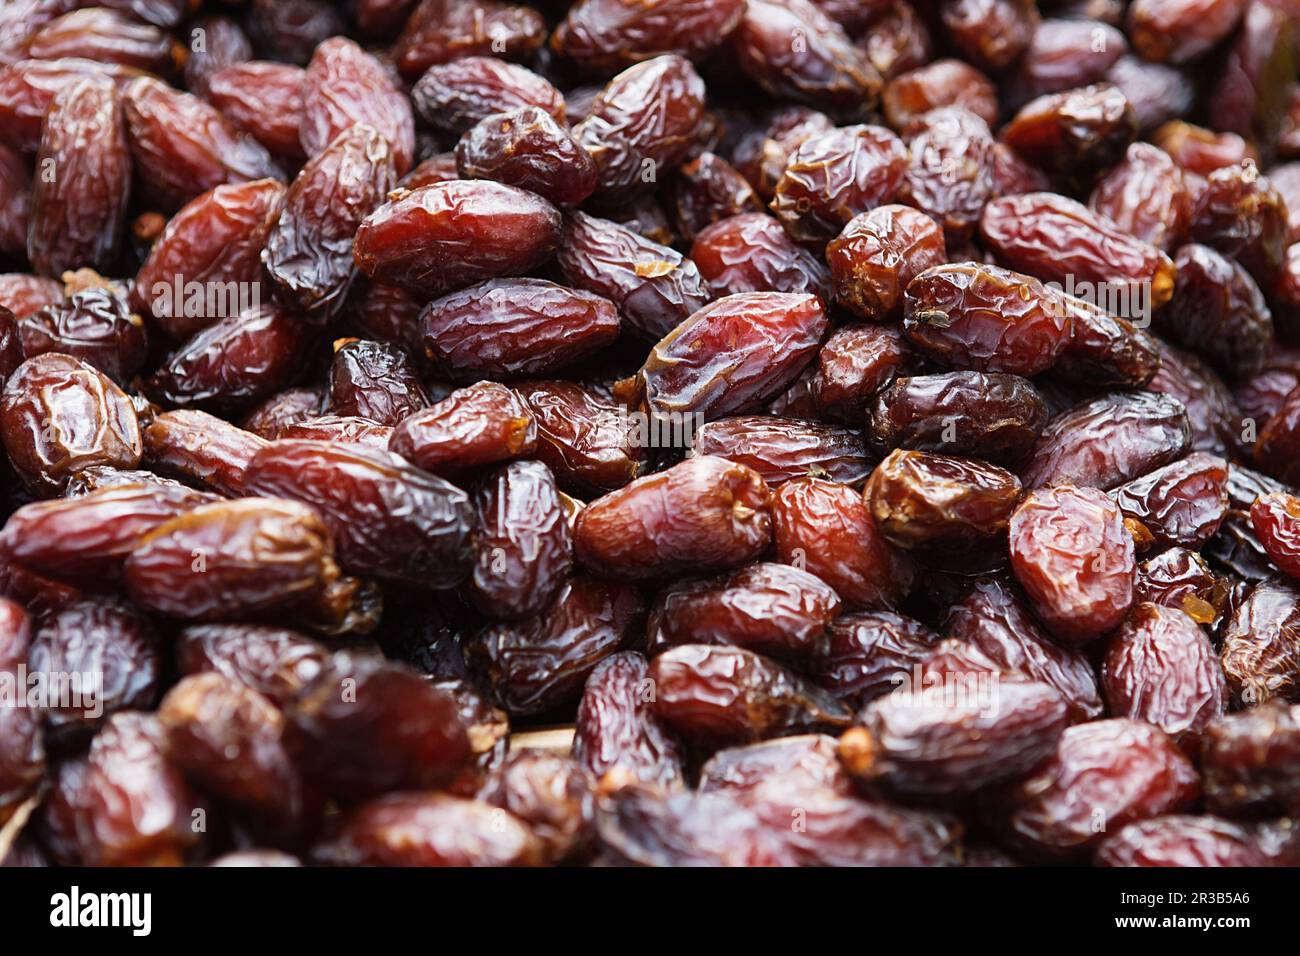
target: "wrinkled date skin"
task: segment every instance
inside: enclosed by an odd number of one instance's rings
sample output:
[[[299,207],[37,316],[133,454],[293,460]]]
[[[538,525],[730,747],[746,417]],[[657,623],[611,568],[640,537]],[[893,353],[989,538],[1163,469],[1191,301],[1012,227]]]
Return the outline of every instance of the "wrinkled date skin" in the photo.
[[[140,712],[122,712],[111,718],[93,741],[83,771],[68,778],[72,792],[67,795],[79,862],[91,866],[181,865],[199,845],[204,837],[191,826],[191,813],[204,806],[178,769],[167,759],[165,734],[156,716]]]
[[[419,411],[429,404],[417,370],[405,352],[399,346],[362,340],[354,340],[337,346],[330,372],[329,410],[335,415],[357,417],[382,425],[394,426],[409,415]]]
[[[1208,724],[1202,738],[1202,760],[1206,806],[1213,812],[1234,816],[1279,813],[1288,816],[1293,815],[1300,803],[1300,716],[1294,707],[1274,702],[1243,712],[1219,717]]]
[[[1292,578],[1300,578],[1300,499],[1286,493],[1272,493],[1260,496],[1250,508],[1250,519],[1258,540],[1275,565]]]
[[[758,563],[722,577],[674,585],[660,594],[652,608],[647,627],[647,645],[651,654],[671,645],[690,643],[732,645],[776,657],[802,661],[818,658],[824,649],[824,630],[838,612],[841,601],[831,588],[813,575],[784,564]]]
[[[1048,419],[1048,408],[1030,381],[1016,375],[965,371],[900,378],[879,393],[872,405],[869,422],[873,436],[887,447],[896,445],[911,449],[978,457],[997,464],[1019,466],[1031,454]]]
[[[1271,316],[1263,294],[1250,275],[1242,266],[1205,245],[1189,244],[1177,250],[1175,261],[1177,273],[1174,295],[1159,319],[1160,327],[1171,339],[1205,359],[1229,378],[1246,377],[1261,370],[1273,331]]]
[[[1165,733],[1138,720],[1115,718],[1076,725],[1064,730],[1053,757],[1005,794],[1005,825],[1014,842],[1036,855],[1054,859],[1077,859],[1105,837],[1092,823],[1096,811],[1104,812],[1108,833],[1129,823],[1184,809],[1196,799],[1200,787],[1194,766]]]
[[[853,324],[840,327],[825,342],[818,355],[817,365],[810,384],[815,403],[822,416],[853,426],[860,425],[872,397],[899,374],[914,365],[914,357],[897,328],[868,324]]]
[[[145,362],[148,348],[146,327],[141,317],[129,311],[124,298],[104,289],[94,288],[76,292],[59,305],[49,305],[24,317],[17,327],[24,354],[28,359],[52,351],[79,359],[98,369],[119,384],[126,384]]]
[[[777,396],[804,370],[827,332],[828,324],[823,304],[815,296],[777,293],[745,293],[719,299],[695,313],[656,345],[629,387],[629,395],[653,417],[700,415],[707,419],[748,411]]]
[[[489,116],[531,106],[541,108],[557,120],[565,119],[565,97],[545,78],[521,66],[488,56],[468,56],[429,68],[411,89],[413,105],[420,118],[441,132],[458,136]]]
[[[1030,376],[1048,369],[1070,340],[1070,320],[1059,294],[1032,277],[994,266],[971,262],[936,266],[919,274],[907,286],[904,305],[904,329],[910,343],[934,359],[955,368],[983,372],[999,372]]]
[[[772,292],[811,293],[829,301],[831,281],[826,267],[816,255],[796,243],[776,219],[765,213],[744,213],[719,221],[699,232],[691,249],[691,257],[707,285],[719,297],[746,292]]]
[[[1098,848],[1095,858],[1096,865],[1116,867],[1261,867],[1273,865],[1270,855],[1253,827],[1209,816],[1172,814],[1129,824],[1107,840]]]
[[[852,45],[842,27],[809,0],[778,3],[773,0],[756,0],[746,5],[744,15],[731,40],[731,48],[745,73],[772,95],[851,116],[870,110],[881,89],[881,77],[864,53]],[[797,48],[791,44],[791,36],[799,36],[803,42]]]
[[[270,302],[221,320],[194,335],[174,351],[146,383],[146,391],[157,400],[171,406],[192,406],[219,413],[240,412],[292,383],[301,370],[300,351],[310,337],[299,315],[274,302]]]
[[[752,561],[770,545],[772,532],[771,495],[761,476],[748,467],[713,456],[705,455],[691,458],[660,473],[641,478],[592,502],[578,517],[575,533],[576,558],[596,572],[633,580],[647,580],[686,573],[722,570]]]
[[[63,271],[84,266],[107,270],[115,265],[114,253],[124,229],[131,184],[132,166],[120,99],[111,82],[104,79],[88,79],[69,86],[55,96],[45,121],[35,168],[43,172],[35,178],[26,246],[27,255],[36,273],[57,278]]]
[[[637,783],[670,791],[685,787],[684,755],[681,743],[653,713],[654,685],[649,682],[647,660],[635,651],[620,651],[601,661],[588,676],[577,711],[571,756],[598,780],[602,788]]]
[[[522,618],[541,612],[573,566],[573,538],[558,488],[551,472],[541,462],[518,462],[506,465],[484,479],[475,495],[477,522],[473,538],[475,561],[470,587],[473,598],[484,613],[496,619]]]
[[[644,621],[644,602],[634,587],[580,575],[565,582],[545,611],[521,623],[492,625],[472,637],[463,648],[467,664],[487,681],[497,702],[512,715],[538,714],[579,699],[585,680],[598,663],[623,647]]]
[[[901,140],[890,130],[877,126],[862,125],[843,128],[806,140],[794,151],[777,185],[771,208],[793,238],[804,243],[824,242],[839,233],[856,215],[892,200],[901,183],[907,162],[907,155]]]
[[[578,145],[591,156],[597,167],[597,193],[607,198],[625,197],[645,187],[647,170],[654,176],[664,176],[684,160],[703,114],[704,84],[689,61],[675,54],[660,56],[636,65],[614,76],[595,99],[586,118],[572,130]]]
[[[428,305],[420,318],[426,352],[440,370],[456,380],[471,381],[484,377],[524,377],[548,374],[596,352],[616,339],[621,323],[613,303],[592,293],[577,291],[540,279],[499,279],[486,281],[438,299]]]
[[[207,98],[228,119],[247,131],[278,158],[292,161],[304,159],[300,138],[300,122],[303,112],[302,88],[306,72],[292,64],[249,60],[226,65],[212,73],[207,80]]]
[[[839,615],[827,628],[825,648],[816,657],[808,669],[809,676],[817,684],[852,706],[859,707],[893,690],[930,656],[940,639],[938,634],[918,621],[889,611],[861,611]]]
[[[453,392],[441,401],[409,415],[397,423],[388,442],[388,449],[420,468],[436,474],[456,474],[479,466],[490,465],[534,452],[538,444],[536,420],[518,393],[504,385],[484,381]]]
[[[599,397],[575,383],[556,380],[521,382],[514,390],[523,400],[536,425],[537,456],[552,469],[562,487],[584,497],[603,494],[622,487],[641,475],[645,468],[646,446],[637,435],[622,407]]]
[[[1005,265],[1054,282],[1112,284],[1120,288],[1143,290],[1153,308],[1167,302],[1174,290],[1174,266],[1168,256],[1152,245],[1130,235],[1078,202],[1050,193],[1029,193],[1019,196],[995,199],[986,205],[980,218],[980,233],[986,247]]]
[[[240,130],[205,101],[191,94],[175,91],[156,79],[143,77],[133,81],[123,93],[128,136],[138,180],[150,197],[166,208],[174,209],[218,185],[268,178],[283,179],[282,173],[266,149],[257,140]]]
[[[216,496],[181,486],[156,483],[124,483],[73,497],[30,503],[15,511],[0,532],[0,551],[33,570],[72,580],[84,579],[87,583],[118,577],[125,558],[142,537],[160,525],[200,505],[216,501]]]
[[[1039,97],[1026,104],[1000,132],[1001,139],[1032,164],[1040,168],[1066,177],[1087,176],[1095,171],[1113,165],[1137,135],[1138,121],[1130,103],[1120,90],[1109,84],[1097,84]]]
[[[1174,463],[1155,470],[1114,490],[1113,497],[1125,515],[1141,522],[1160,544],[1200,548],[1217,532],[1227,512],[1229,503],[1227,489],[1228,467],[1224,459],[1198,452]]]
[[[332,555],[332,540],[323,522],[309,507],[290,501],[247,499],[200,506],[156,527],[133,548],[122,569],[126,590],[136,604],[153,612],[192,620],[237,619],[304,602],[320,593],[338,574]]]
[[[553,35],[551,45],[556,52],[589,71],[610,73],[658,53],[674,52],[693,60],[701,59],[727,38],[740,21],[745,5],[741,0],[723,0],[717,3],[697,4],[680,0],[658,0],[648,3],[630,3],[625,0],[586,0],[573,5]]]
[[[658,341],[710,300],[709,289],[695,263],[671,248],[644,237],[617,223],[575,211],[565,216],[563,238],[555,259],[568,283],[612,301],[631,330],[643,337]]]
[[[403,287],[429,298],[489,278],[522,274],[551,258],[560,240],[561,216],[546,200],[517,188],[483,180],[443,182],[398,194],[367,217],[356,231],[352,249],[357,266],[369,278]]]
[[[468,572],[468,545],[472,511],[468,495],[451,484],[419,470],[389,452],[333,442],[287,440],[270,443],[254,455],[244,474],[244,485],[249,493],[299,500],[317,510],[335,538],[340,564],[355,573],[423,588],[444,588],[456,585]]]
[[[1036,621],[1022,597],[1010,581],[994,577],[978,582],[950,608],[944,624],[946,635],[969,644],[1003,670],[1018,673],[1055,689],[1068,703],[1072,722],[1096,719],[1102,712],[1102,701],[1092,664],[1084,654],[1064,647],[1052,640]]]
[[[964,550],[986,544],[1006,531],[1011,512],[1020,500],[1021,488],[1019,479],[1007,470],[968,459],[914,451],[896,450],[877,466],[864,492],[880,532],[892,543],[910,550],[949,549]]]
[[[168,693],[157,710],[169,759],[204,790],[245,809],[266,830],[292,833],[303,826],[308,797],[287,746],[287,722],[274,703],[260,693],[212,671],[183,678]]]
[[[943,232],[933,219],[910,207],[889,204],[855,216],[827,246],[826,255],[833,281],[835,301],[863,319],[878,321],[893,317],[900,311],[904,291],[917,274],[946,262],[947,255]]]
[[[950,244],[954,246],[969,239],[979,221],[980,210],[991,197],[994,184],[994,139],[985,121],[962,106],[950,106],[927,111],[902,130],[910,158],[899,192],[900,200],[916,207],[942,226]]]
[[[262,179],[254,182],[219,186],[191,201],[175,215],[153,245],[132,286],[130,303],[142,316],[148,317],[172,339],[183,341],[212,323],[204,310],[180,308],[174,300],[175,276],[182,275],[185,282],[208,283],[252,283],[261,281],[261,250],[284,200],[285,186],[274,179]]]
[[[318,156],[340,134],[357,124],[363,124],[372,128],[388,142],[397,176],[404,175],[411,165],[415,147],[414,121],[410,101],[397,87],[380,61],[365,52],[353,41],[334,36],[317,47],[307,68],[303,85],[303,108],[300,135],[303,152],[308,156]]]
[[[998,683],[999,706],[991,710],[972,695],[962,695],[955,703],[945,699],[942,688],[904,687],[867,705],[839,741],[839,753],[847,771],[855,778],[899,793],[940,797],[960,795],[1025,773],[1051,752],[1067,722],[1067,703],[1051,687],[1022,677],[1003,674]],[[978,659],[967,664],[955,662],[956,672],[937,662],[951,645],[944,644],[920,670],[924,673],[939,665],[941,673],[963,673],[979,678]],[[987,678],[997,677],[992,671],[985,671]]]
[[[892,609],[907,595],[916,573],[911,561],[884,538],[863,495],[848,486],[818,478],[801,478],[788,482],[775,492],[772,501],[772,519],[776,556],[783,562],[809,571],[830,585],[850,607],[869,609]]]
[[[1190,446],[1190,429],[1187,411],[1181,402],[1162,394],[1142,392],[1105,397],[1077,407],[1053,419],[1044,430],[1030,460],[1020,474],[1027,488],[1038,488],[1066,483],[1109,490],[1179,458]]]
[[[395,183],[395,161],[390,145],[375,128],[360,123],[344,130],[309,161],[290,186],[284,200],[284,208],[269,235],[261,258],[280,298],[306,312],[328,317],[341,307],[355,273],[352,255],[352,238],[362,220],[382,202]]]
[[[1175,741],[1194,752],[1209,722],[1226,712],[1227,692],[1223,671],[1211,642],[1194,620],[1180,610],[1139,603],[1106,648],[1101,675],[1102,687],[1110,715],[1146,721],[1166,732]]]
[[[259,436],[202,411],[194,410],[178,410],[157,415],[143,430],[143,463],[152,469],[228,496],[237,497],[243,494],[244,474],[253,456],[268,443]]]
[[[1221,653],[1223,668],[1234,699],[1251,706],[1276,698],[1295,700],[1300,697],[1300,592],[1282,579],[1269,579],[1258,584],[1236,610],[1224,629]]]
[[[16,472],[32,490],[48,495],[59,493],[76,471],[94,465],[109,465],[130,469],[140,463],[142,444],[138,416],[128,397],[101,372],[66,355],[51,353],[27,360],[9,377],[0,400],[0,435]]]
[[[1181,169],[1165,151],[1146,143],[1135,143],[1129,146],[1124,158],[1099,180],[1091,194],[1089,206],[1130,234],[1170,253],[1187,235],[1191,229],[1192,199]]]
[[[753,468],[773,487],[794,478],[811,475],[853,485],[864,480],[870,472],[870,463],[861,437],[854,431],[800,420],[768,416],[738,416],[707,423],[696,432],[692,451],[696,454],[718,456]]]
[[[144,616],[123,603],[107,600],[78,600],[42,618],[28,654],[28,667],[54,681],[61,674],[100,674],[100,714],[95,714],[69,699],[66,706],[47,708],[44,715],[49,741],[74,748],[85,742],[112,714],[122,710],[149,709],[156,703],[166,668],[164,643]]]
[[[1054,637],[1074,647],[1092,641],[1120,623],[1131,606],[1136,565],[1133,539],[1125,527],[1119,510],[1107,496],[1093,489],[1064,485],[1030,492],[1009,519],[1011,567],[1040,619],[1045,623]]]
[[[711,748],[745,743],[798,731],[831,730],[846,727],[852,715],[846,706],[824,691],[771,660],[741,648],[685,645],[664,651],[650,663],[649,678],[655,685],[654,713],[687,740],[699,746]]]
[[[575,205],[590,196],[597,186],[597,167],[590,154],[545,110],[531,106],[485,118],[464,134],[456,148],[457,167],[462,179],[489,179],[532,191],[558,205]]]

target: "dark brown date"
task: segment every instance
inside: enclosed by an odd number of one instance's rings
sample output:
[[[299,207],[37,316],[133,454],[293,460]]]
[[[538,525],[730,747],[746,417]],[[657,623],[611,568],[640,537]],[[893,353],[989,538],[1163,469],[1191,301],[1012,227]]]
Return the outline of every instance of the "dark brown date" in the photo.
[[[1077,859],[1101,842],[1106,834],[1133,822],[1185,809],[1199,796],[1198,776],[1191,762],[1164,732],[1143,722],[1118,717],[1075,725],[1062,733],[1055,754],[1026,779],[1007,789],[1003,814],[1007,831],[1015,843],[1033,854],[1050,859]]]
[[[484,381],[453,392],[440,402],[410,415],[397,424],[388,445],[390,451],[435,474],[455,474],[481,466],[494,464],[534,452],[537,446],[537,426],[532,414],[516,391],[497,383]]]
[[[319,150],[296,177],[285,195],[283,209],[268,236],[262,259],[279,297],[305,312],[325,318],[340,310],[356,272],[351,249],[358,225],[382,203],[395,184],[395,160],[390,144],[376,128],[358,123],[347,128]]]
[[[706,423],[695,434],[693,454],[718,456],[752,468],[774,487],[793,478],[811,476],[852,484],[864,481],[872,468],[860,434],[850,430],[803,420],[770,416],[737,416]]]
[[[1212,812],[1235,816],[1279,813],[1291,817],[1300,807],[1300,715],[1295,707],[1276,702],[1212,720],[1204,730],[1201,754],[1206,805]]]
[[[1084,645],[1109,631],[1125,618],[1133,599],[1133,584],[1136,567],[1134,544],[1117,507],[1107,496],[1093,489],[1064,485],[1030,492],[1010,518],[1010,553],[1012,570],[1029,597],[1033,609],[1055,637],[1070,646]]]
[[[1112,496],[1126,516],[1141,522],[1160,544],[1199,548],[1217,532],[1228,510],[1229,502],[1227,491],[1228,465],[1223,459],[1204,453],[1194,453],[1186,458],[1150,472],[1115,489]]]
[[[117,248],[123,233],[131,187],[132,157],[129,150],[120,97],[110,80],[90,77],[67,86],[54,97],[45,119],[37,158],[25,252],[35,273],[55,277],[68,270],[86,266],[107,271],[115,266]]]
[[[621,322],[613,303],[592,293],[577,291],[542,279],[494,279],[454,292],[430,303],[420,317],[426,351],[439,369],[454,380],[470,382],[483,377],[514,378],[541,375],[556,371],[600,350],[617,338]]]
[[[562,584],[551,603],[539,614],[518,623],[492,625],[470,638],[463,646],[466,663],[487,682],[497,703],[513,715],[530,715],[575,702],[581,696],[584,683],[597,664],[629,643],[644,621],[644,602],[634,587],[577,574]]]
[[[1021,674],[1055,689],[1068,703],[1072,722],[1091,720],[1101,716],[1103,706],[1093,665],[1083,653],[1062,646],[1051,639],[1037,622],[1013,584],[1000,578],[988,578],[977,583],[949,609],[944,623],[945,633],[954,639],[970,644],[1002,670]]]
[[[284,713],[289,723],[290,750],[299,766],[331,793],[351,800],[392,790],[434,788],[449,781],[470,754],[469,742],[455,700],[415,671],[374,656],[340,652],[331,657],[315,679],[306,684]]]
[[[243,495],[244,474],[253,456],[268,443],[259,436],[207,413],[196,410],[179,410],[156,415],[143,430],[143,463],[150,468],[230,497]]]
[[[1006,531],[1010,515],[1021,495],[1020,479],[1007,470],[975,460],[915,451],[895,450],[876,467],[864,491],[879,530],[891,543],[910,550],[965,550],[989,544]]]
[[[829,327],[823,305],[816,296],[776,293],[743,293],[721,299],[703,307],[659,342],[629,386],[628,397],[653,417],[698,416],[706,420],[755,409],[784,391],[807,366]]]
[[[943,232],[933,219],[910,207],[890,204],[855,216],[827,246],[826,255],[834,285],[835,301],[861,318],[876,321],[892,318],[901,312],[904,291],[917,275],[946,261],[947,255]]]
[[[1184,611],[1152,604],[1137,604],[1119,631],[1109,641],[1102,664],[1101,683],[1110,715],[1145,721],[1161,729],[1190,752],[1195,752],[1209,722],[1226,713],[1227,691],[1222,667],[1207,635]]]
[[[574,543],[578,560],[597,572],[634,580],[662,578],[670,574],[697,573],[722,570],[744,564],[764,551],[771,541],[771,496],[761,476],[746,466],[708,455],[691,458],[662,472],[639,479],[592,502],[578,517]]]
[[[651,662],[648,676],[655,688],[654,713],[688,741],[702,747],[714,749],[802,731],[831,730],[847,727],[852,716],[847,707],[824,691],[780,665],[757,654],[740,648],[685,645],[666,650]]]
[[[874,437],[885,445],[982,458],[1003,465],[1018,466],[1031,454],[1048,419],[1047,405],[1030,382],[1019,376],[968,371],[900,378],[879,393],[871,410],[870,424]]]
[[[147,381],[146,390],[153,398],[170,406],[192,406],[219,413],[239,412],[291,384],[302,371],[301,351],[310,336],[299,315],[271,301],[218,320],[183,343]]]
[[[1071,324],[1061,294],[1032,277],[996,266],[970,262],[936,266],[919,274],[907,286],[904,304],[904,329],[909,341],[934,359],[957,368],[985,372],[1002,372],[1028,376],[1049,369],[1070,339]]]
[[[561,217],[557,210],[542,198],[513,187],[485,180],[465,181],[456,180],[400,192],[366,218],[356,230],[352,248],[357,265],[368,277],[431,297],[489,278],[523,274],[550,258],[560,241]]]
[[[817,684],[853,707],[859,707],[893,690],[912,677],[915,668],[927,660],[940,640],[939,635],[924,624],[906,616],[887,611],[861,611],[838,616],[827,628],[825,649],[807,669],[809,677]]]
[[[617,223],[575,211],[565,215],[563,237],[555,259],[569,285],[597,294],[613,302],[630,328],[642,337],[659,340],[710,300],[709,290],[694,262],[671,248],[644,237]]]
[[[0,435],[15,471],[31,490],[47,495],[58,493],[78,470],[94,465],[108,465],[130,469],[140,462],[142,443],[137,413],[129,398],[100,371],[71,357],[53,352],[26,360],[7,380],[0,403]]]
[[[718,297],[747,292],[811,293],[829,301],[831,282],[826,267],[816,255],[795,242],[776,219],[765,213],[744,213],[715,223],[696,235],[691,251],[691,258],[710,288]],[[562,252],[559,257],[562,264],[566,255]]]
[[[661,592],[651,610],[647,628],[647,648],[652,654],[670,646],[685,644],[731,645],[800,663],[820,658],[825,648],[824,630],[839,610],[840,600],[833,590],[813,575],[784,564],[758,563],[720,577],[676,584]]]
[[[477,521],[473,537],[474,567],[470,583],[470,594],[483,612],[494,619],[524,618],[542,612],[573,566],[573,538],[551,470],[539,462],[516,462],[501,468],[484,478],[475,494]]]
[[[1066,484],[1110,490],[1181,457],[1190,447],[1190,429],[1187,411],[1180,401],[1157,393],[1119,393],[1083,404],[1054,418],[1044,430],[1034,454],[1020,474],[1027,489]]]
[[[816,478],[799,478],[786,483],[773,494],[772,515],[776,555],[781,562],[809,571],[831,586],[850,608],[889,609],[896,607],[910,590],[916,572],[910,560],[885,540],[862,494],[849,486]]]
[[[245,471],[243,484],[249,493],[294,499],[314,507],[334,535],[340,564],[354,573],[421,588],[440,589],[457,585],[468,572],[471,507],[467,494],[449,483],[423,472],[391,453],[356,445],[306,440],[286,440],[271,443],[254,454]]]
[[[655,695],[654,686],[648,679],[648,663],[640,653],[623,650],[604,659],[589,673],[577,711],[572,756],[595,776],[603,790],[612,790],[632,782],[669,791],[684,788],[684,757],[681,744],[653,713],[651,705]]]
[[[541,108],[527,106],[485,118],[465,133],[456,147],[457,168],[462,179],[489,179],[531,191],[558,205],[575,205],[590,196],[597,186],[597,167],[592,157],[554,117]]]
[[[261,616],[272,611],[309,603],[338,576],[330,533],[313,510],[296,502],[270,499],[245,499],[202,505],[155,527],[134,546],[123,567],[124,587],[134,603],[150,612],[190,620],[232,620]]]

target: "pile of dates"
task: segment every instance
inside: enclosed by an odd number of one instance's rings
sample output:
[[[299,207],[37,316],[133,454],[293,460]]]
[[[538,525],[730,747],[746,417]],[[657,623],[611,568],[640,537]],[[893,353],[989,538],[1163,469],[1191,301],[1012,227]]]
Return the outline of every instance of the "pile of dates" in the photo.
[[[499,0],[7,0],[0,8],[0,853],[6,865],[1300,865],[1300,2],[1287,0],[539,0],[536,8]]]

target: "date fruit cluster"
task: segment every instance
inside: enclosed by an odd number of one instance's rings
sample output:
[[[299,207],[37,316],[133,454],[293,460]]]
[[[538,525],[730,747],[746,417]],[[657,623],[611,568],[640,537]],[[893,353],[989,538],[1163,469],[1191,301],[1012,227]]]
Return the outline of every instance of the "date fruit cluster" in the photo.
[[[1300,8],[1284,0],[355,0],[6,0],[0,11],[0,858],[7,865],[1283,866],[1300,864]]]

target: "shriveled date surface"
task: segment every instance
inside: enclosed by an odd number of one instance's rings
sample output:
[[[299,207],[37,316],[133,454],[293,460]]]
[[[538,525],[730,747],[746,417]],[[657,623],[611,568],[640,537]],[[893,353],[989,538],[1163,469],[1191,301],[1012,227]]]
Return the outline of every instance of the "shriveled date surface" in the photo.
[[[1300,866],[1300,6],[1280,0],[243,0],[0,0],[0,866],[730,866]],[[61,689],[70,673],[96,679],[90,707],[74,693],[6,707],[6,686]]]

